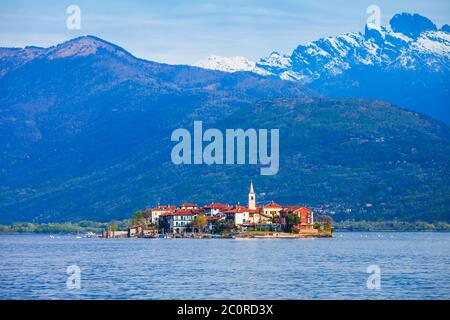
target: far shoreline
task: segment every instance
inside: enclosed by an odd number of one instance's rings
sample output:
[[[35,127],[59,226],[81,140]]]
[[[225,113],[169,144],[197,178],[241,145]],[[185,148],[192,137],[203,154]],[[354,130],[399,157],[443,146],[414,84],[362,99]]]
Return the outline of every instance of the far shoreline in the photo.
[[[78,234],[82,235],[90,232],[97,234],[101,234],[103,230],[113,223],[122,228],[130,224],[130,220],[117,220],[108,222],[85,221],[75,222],[55,222],[41,223],[19,222],[6,225],[0,225],[0,235],[17,234],[36,234],[73,235]],[[450,224],[442,221],[434,222],[430,222],[418,221],[414,222],[400,221],[358,221],[349,220],[345,221],[333,222],[333,232],[345,233],[352,232],[450,232]]]

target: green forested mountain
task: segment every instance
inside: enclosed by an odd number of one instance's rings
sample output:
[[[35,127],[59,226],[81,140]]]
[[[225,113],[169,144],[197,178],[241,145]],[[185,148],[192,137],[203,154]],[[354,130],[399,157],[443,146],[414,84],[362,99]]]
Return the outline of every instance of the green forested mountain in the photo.
[[[202,204],[217,201],[226,203],[245,202],[249,180],[253,179],[259,203],[273,200],[285,204],[303,204],[334,214],[336,219],[351,218],[368,220],[389,219],[437,221],[449,221],[450,195],[450,130],[446,125],[419,114],[379,101],[347,99],[331,99],[319,96],[295,83],[249,73],[225,73],[192,67],[167,65],[137,59],[122,49],[95,37],[81,37],[52,48],[0,49],[0,222],[25,221],[77,221],[85,219],[108,220],[128,217],[135,210],[155,205],[159,201],[165,205],[191,201]],[[191,131],[195,120],[202,120],[204,128],[217,128],[223,131],[228,128],[280,128],[280,168],[277,175],[261,176],[257,165],[173,165],[170,156],[174,142],[169,141],[173,129],[184,127]]]

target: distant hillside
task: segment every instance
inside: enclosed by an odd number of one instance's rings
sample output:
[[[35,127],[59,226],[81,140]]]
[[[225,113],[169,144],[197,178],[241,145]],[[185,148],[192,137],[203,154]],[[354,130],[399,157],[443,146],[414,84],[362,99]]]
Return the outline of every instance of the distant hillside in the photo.
[[[227,73],[186,66],[174,66],[137,59],[121,48],[94,37],[81,37],[51,48],[0,49],[0,219],[1,223],[26,220],[39,222],[90,219],[107,220],[127,217],[135,210],[161,203],[172,204],[190,201],[201,203],[246,201],[248,182],[253,178],[259,203],[272,200],[287,204],[298,203],[335,212],[335,218],[378,219],[382,218],[431,221],[440,220],[449,221],[450,195],[449,180],[450,128],[427,117],[383,102],[352,99],[331,99],[320,97],[297,83],[259,75],[249,72]],[[280,128],[280,172],[274,176],[260,176],[257,166],[208,166],[204,165],[174,166],[170,159],[170,134],[175,128],[184,127],[192,130],[193,120],[203,120],[205,128]]]

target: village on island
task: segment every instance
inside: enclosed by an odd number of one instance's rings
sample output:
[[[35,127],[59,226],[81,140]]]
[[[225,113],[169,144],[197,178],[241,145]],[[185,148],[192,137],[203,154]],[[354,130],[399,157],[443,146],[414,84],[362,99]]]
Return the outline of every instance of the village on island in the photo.
[[[108,226],[102,233],[100,237],[105,238],[237,238],[299,238],[332,237],[332,222],[330,217],[326,216],[315,217],[313,210],[303,206],[297,205],[283,206],[273,202],[258,206],[256,202],[256,196],[252,182],[250,182],[247,206],[238,205],[227,205],[219,203],[213,203],[203,206],[199,206],[194,203],[184,203],[178,206],[158,204],[156,207],[136,212],[129,227],[125,230],[118,230],[112,226]]]

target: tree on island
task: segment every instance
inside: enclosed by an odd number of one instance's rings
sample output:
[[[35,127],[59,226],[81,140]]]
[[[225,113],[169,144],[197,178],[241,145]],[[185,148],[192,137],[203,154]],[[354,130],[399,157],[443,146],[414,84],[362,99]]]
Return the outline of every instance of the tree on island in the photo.
[[[213,220],[212,223],[212,233],[219,234],[221,234],[222,233],[228,229],[228,224],[226,221],[218,220]]]
[[[320,216],[317,216],[316,221],[315,228],[320,230],[321,231],[332,232],[332,229],[333,221],[331,216],[322,215],[318,215]]]
[[[280,223],[280,219],[279,215],[273,215],[272,218],[272,223]]]
[[[296,224],[297,225],[298,225],[300,221],[300,220],[299,216],[292,214],[288,214],[286,218],[286,228],[289,232],[293,232]]]
[[[151,211],[148,209],[144,210],[139,210],[135,212],[131,220],[131,224],[133,225],[140,224],[148,224],[148,220],[150,217]]]
[[[192,223],[192,227],[194,230],[197,229],[201,231],[206,227],[208,222],[206,217],[203,215],[197,215],[194,219]]]

